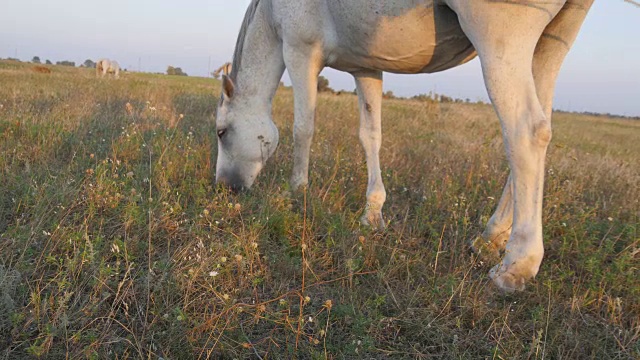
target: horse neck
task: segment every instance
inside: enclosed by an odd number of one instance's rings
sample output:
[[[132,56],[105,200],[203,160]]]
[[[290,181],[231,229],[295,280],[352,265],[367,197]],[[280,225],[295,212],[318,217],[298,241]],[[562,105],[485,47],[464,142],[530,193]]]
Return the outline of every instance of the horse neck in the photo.
[[[278,87],[285,68],[282,50],[282,43],[272,28],[269,20],[270,16],[268,12],[271,7],[266,5],[269,0],[262,0],[253,19],[246,30],[246,35],[240,61],[235,78],[237,94],[246,100],[257,105],[263,105],[270,109],[273,97]]]

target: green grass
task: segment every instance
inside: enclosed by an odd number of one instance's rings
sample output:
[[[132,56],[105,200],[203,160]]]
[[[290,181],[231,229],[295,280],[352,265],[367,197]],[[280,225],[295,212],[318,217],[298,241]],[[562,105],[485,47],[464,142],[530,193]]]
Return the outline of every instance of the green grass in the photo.
[[[495,289],[486,275],[491,266],[471,256],[467,242],[481,232],[497,201],[508,172],[497,121],[490,106],[467,104],[433,104],[404,100],[384,101],[382,167],[388,198],[384,211],[390,226],[383,233],[372,232],[358,223],[365,200],[366,167],[357,136],[357,99],[351,95],[320,95],[308,190],[290,195],[287,182],[292,164],[292,90],[281,87],[274,103],[274,116],[282,134],[280,147],[250,192],[236,195],[217,190],[214,184],[216,151],[214,119],[220,83],[209,79],[127,73],[119,80],[95,79],[93,71],[53,66],[51,75],[32,72],[31,65],[0,61],[0,358],[163,358],[167,359],[214,358],[375,358],[530,359],[549,358],[632,359],[640,357],[640,236],[638,232],[640,207],[640,123],[562,113],[554,118],[554,139],[548,155],[544,216],[546,255],[539,274],[524,292],[506,297]]]

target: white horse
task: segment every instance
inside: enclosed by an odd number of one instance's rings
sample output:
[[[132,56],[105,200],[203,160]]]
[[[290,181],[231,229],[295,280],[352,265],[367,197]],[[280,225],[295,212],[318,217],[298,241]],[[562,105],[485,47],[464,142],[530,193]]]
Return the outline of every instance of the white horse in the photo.
[[[216,181],[237,188],[249,188],[268,158],[274,153],[280,136],[271,118],[273,97],[286,66],[294,88],[294,164],[291,184],[294,189],[307,183],[310,145],[314,128],[318,74],[326,66],[351,73],[356,81],[361,116],[359,136],[365,151],[368,170],[367,204],[362,222],[383,228],[382,209],[386,196],[380,171],[382,72],[405,73],[431,73],[455,67],[479,55],[487,90],[501,123],[505,147],[511,172],[496,211],[476,245],[478,251],[504,252],[503,258],[490,272],[490,276],[498,287],[506,291],[522,290],[526,282],[537,274],[543,257],[542,224],[541,220],[545,155],[551,136],[552,101],[556,78],[564,58],[575,39],[593,0],[398,0],[382,1],[360,0],[253,0],[246,13],[237,42],[230,76],[223,76],[223,89],[217,116],[218,151]]]
[[[96,64],[96,77],[103,77],[108,74],[113,74],[116,79],[120,78],[119,77],[120,69],[119,65],[116,61],[112,60],[104,59],[100,59]]]

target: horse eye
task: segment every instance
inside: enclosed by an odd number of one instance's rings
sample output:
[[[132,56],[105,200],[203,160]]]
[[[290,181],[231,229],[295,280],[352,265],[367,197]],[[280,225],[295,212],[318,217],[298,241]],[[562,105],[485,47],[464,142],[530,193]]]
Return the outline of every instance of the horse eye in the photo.
[[[218,131],[217,129],[217,135],[219,139],[220,137],[220,139],[224,136],[227,131],[226,129],[219,129]]]

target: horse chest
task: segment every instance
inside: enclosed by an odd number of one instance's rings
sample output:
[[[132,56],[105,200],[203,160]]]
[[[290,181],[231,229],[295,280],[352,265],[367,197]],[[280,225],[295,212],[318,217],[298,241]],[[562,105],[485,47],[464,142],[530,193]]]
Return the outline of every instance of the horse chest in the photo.
[[[365,0],[345,1],[334,0],[328,3],[333,22],[329,28],[327,38],[331,39],[326,49],[328,66],[341,70],[351,72],[368,69],[399,73],[427,73],[441,71],[461,64],[475,57],[475,50],[462,30],[455,14],[448,8],[436,5],[431,1],[416,1],[404,0],[373,3]]]

